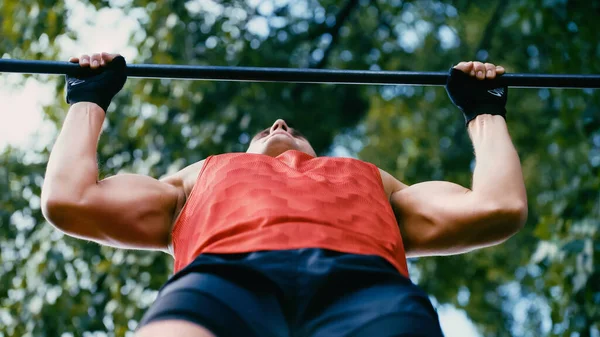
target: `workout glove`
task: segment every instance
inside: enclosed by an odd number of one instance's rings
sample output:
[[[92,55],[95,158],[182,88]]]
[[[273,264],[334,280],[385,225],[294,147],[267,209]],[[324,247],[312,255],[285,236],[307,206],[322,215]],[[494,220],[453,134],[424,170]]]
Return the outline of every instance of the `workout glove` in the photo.
[[[479,80],[455,68],[451,68],[446,86],[446,90],[451,100],[464,114],[466,125],[479,115],[484,114],[499,115],[506,118],[506,106],[508,91],[508,86],[499,86],[495,80]]]
[[[79,102],[91,102],[97,104],[106,112],[113,97],[121,90],[125,83],[127,78],[126,71],[126,60],[121,56],[117,56],[105,66],[95,70],[82,68],[80,73],[75,76],[66,75],[67,87],[67,94],[66,99],[67,103],[72,104]]]

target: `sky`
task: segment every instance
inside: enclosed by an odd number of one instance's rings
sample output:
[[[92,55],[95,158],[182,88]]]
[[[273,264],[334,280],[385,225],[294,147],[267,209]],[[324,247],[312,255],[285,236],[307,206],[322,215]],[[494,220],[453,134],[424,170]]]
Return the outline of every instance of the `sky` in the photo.
[[[56,131],[54,125],[43,118],[43,106],[53,104],[57,98],[64,101],[64,97],[58,97],[53,83],[43,83],[46,75],[31,77],[24,81],[22,75],[16,74],[0,74],[0,110],[2,114],[3,121],[0,125],[0,151],[8,145],[24,149],[33,149],[45,146],[51,141]],[[66,0],[67,5],[72,11],[68,23],[71,29],[78,32],[79,38],[76,42],[65,38],[57,40],[61,48],[60,60],[67,61],[70,56],[76,56],[104,51],[120,53],[128,60],[133,60],[137,55],[137,51],[128,44],[130,33],[139,27],[135,19],[126,17],[117,9],[104,9],[98,12],[74,0]],[[480,335],[462,310],[458,310],[451,305],[443,305],[437,307],[443,331],[446,337],[479,337]]]

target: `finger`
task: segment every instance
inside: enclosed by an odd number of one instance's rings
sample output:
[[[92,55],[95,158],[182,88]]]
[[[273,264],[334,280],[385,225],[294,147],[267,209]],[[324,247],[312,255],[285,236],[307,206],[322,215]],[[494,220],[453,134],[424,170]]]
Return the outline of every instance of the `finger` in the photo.
[[[90,59],[89,55],[85,54],[84,54],[79,58],[79,62],[80,66],[86,67],[90,65]]]
[[[494,64],[488,63],[486,63],[484,64],[486,71],[485,77],[488,79],[494,79],[496,76],[496,68]]]
[[[469,61],[470,62],[463,62],[465,61],[458,63],[454,68],[463,72],[466,73],[470,72],[473,65],[473,62]]]
[[[505,68],[501,66],[496,66],[496,73],[497,75],[501,75],[505,73]]]
[[[79,63],[79,58],[77,57],[72,57],[70,58],[69,58],[68,62],[75,63]]]
[[[480,80],[485,79],[485,65],[481,62],[474,61],[473,68],[476,78]]]
[[[94,53],[91,58],[91,67],[92,69],[96,69],[101,66],[100,65],[101,55],[98,53]]]
[[[112,61],[112,59],[111,54],[109,54],[105,52],[104,51],[101,55],[101,65],[103,66]]]
[[[120,56],[120,54],[114,53],[109,53],[103,52],[102,55],[102,60],[108,63],[109,62],[110,62],[115,58],[118,56]]]

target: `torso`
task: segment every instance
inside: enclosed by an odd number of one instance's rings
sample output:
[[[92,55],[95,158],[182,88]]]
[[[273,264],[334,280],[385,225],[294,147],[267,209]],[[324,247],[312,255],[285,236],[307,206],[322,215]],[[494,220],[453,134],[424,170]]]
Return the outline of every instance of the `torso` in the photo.
[[[196,182],[204,164],[205,160],[202,160],[188,166],[176,173],[164,179],[165,182],[170,183],[179,188],[181,193],[174,215],[172,224],[175,223],[189,196]],[[379,169],[384,189],[389,198],[393,192],[406,186],[395,179],[388,173],[380,169]],[[173,252],[170,245],[169,246],[169,251]],[[401,219],[397,219],[399,224]]]

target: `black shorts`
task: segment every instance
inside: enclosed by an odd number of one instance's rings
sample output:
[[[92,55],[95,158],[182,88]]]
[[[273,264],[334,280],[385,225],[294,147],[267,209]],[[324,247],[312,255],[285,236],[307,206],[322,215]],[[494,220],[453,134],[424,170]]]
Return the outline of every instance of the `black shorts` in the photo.
[[[296,250],[255,252],[246,254],[203,254],[169,280],[160,291],[156,301],[144,316],[138,328],[154,321],[173,319],[185,320],[205,327],[219,337],[239,336],[254,337],[343,337],[442,336],[438,316],[427,295],[386,261],[378,256],[348,254],[319,249],[302,249]]]

